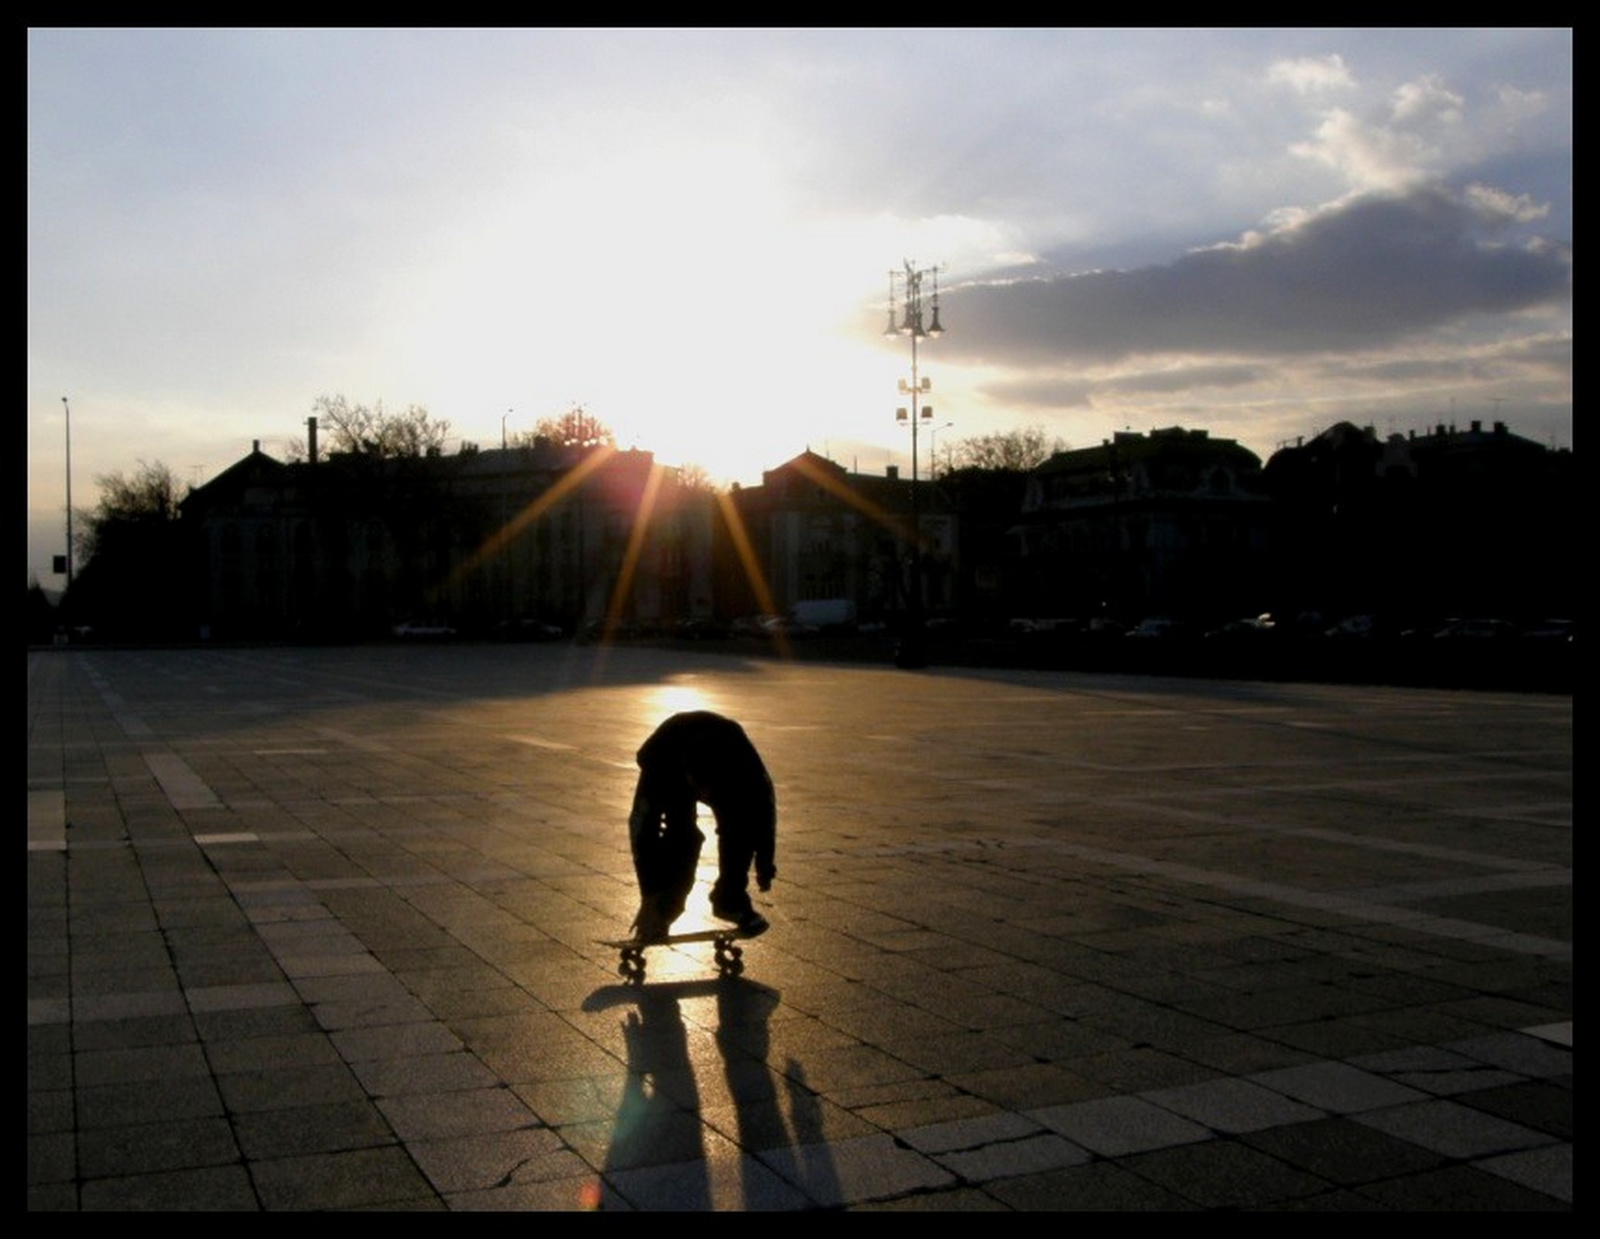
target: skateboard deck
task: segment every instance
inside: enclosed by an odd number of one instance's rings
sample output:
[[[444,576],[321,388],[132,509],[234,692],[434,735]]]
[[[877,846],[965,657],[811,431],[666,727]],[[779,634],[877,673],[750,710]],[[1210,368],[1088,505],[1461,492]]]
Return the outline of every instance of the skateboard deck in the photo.
[[[768,927],[753,931],[727,926],[716,928],[668,935],[662,938],[643,941],[637,938],[599,940],[599,944],[620,952],[619,974],[632,979],[642,979],[645,968],[645,952],[654,947],[664,947],[707,942],[714,943],[716,964],[720,972],[742,972],[742,949],[737,943],[763,934]]]

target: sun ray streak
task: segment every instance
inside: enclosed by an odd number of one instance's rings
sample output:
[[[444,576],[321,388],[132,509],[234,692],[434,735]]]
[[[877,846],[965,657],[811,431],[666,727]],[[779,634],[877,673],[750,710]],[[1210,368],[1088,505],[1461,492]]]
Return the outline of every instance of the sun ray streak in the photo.
[[[884,508],[852,490],[802,456],[791,462],[795,470],[848,506],[854,509],[885,529],[902,537],[906,535],[908,524]],[[920,531],[912,531],[918,542],[922,542]]]
[[[747,529],[729,494],[718,491],[716,498],[735,552],[749,584],[756,597],[759,610],[767,614],[774,613],[776,608],[769,584],[749,537]],[[787,659],[792,653],[787,635],[779,633],[776,642],[779,654]]]
[[[491,534],[453,570],[448,582],[448,587],[453,587],[488,560],[498,554],[523,530],[568,496],[615,453],[616,449],[607,444],[593,449],[549,488],[530,502],[500,528]]]
[[[652,463],[641,496],[606,614],[602,631],[602,642],[609,642],[620,622],[622,613],[632,589],[635,574],[665,471],[660,465]]]

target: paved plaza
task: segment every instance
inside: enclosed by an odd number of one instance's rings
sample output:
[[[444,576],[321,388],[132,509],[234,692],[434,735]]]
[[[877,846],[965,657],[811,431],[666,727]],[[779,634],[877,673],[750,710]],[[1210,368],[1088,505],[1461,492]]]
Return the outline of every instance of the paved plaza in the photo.
[[[467,646],[30,651],[28,687],[28,1202],[31,1210],[272,1209],[1569,1210],[1572,1203],[1572,697],[1553,695],[836,665],[628,648]],[[643,984],[628,984],[602,940],[624,934],[637,903],[624,829],[640,741],[672,711],[707,707],[740,719],[771,767],[779,799],[778,882],[757,901],[774,926],[723,974],[706,944],[650,951]],[[680,929],[704,916],[704,885]]]

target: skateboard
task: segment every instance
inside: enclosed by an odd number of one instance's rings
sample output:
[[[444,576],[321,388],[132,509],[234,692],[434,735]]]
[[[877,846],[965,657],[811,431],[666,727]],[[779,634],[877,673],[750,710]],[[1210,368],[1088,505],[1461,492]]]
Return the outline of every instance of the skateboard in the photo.
[[[714,943],[714,957],[719,973],[737,973],[743,971],[742,948],[736,943],[761,935],[769,926],[753,931],[729,926],[675,934],[646,942],[635,938],[611,940],[599,940],[599,944],[620,951],[619,974],[631,980],[642,980],[645,970],[645,952],[653,947],[665,947],[706,942]]]

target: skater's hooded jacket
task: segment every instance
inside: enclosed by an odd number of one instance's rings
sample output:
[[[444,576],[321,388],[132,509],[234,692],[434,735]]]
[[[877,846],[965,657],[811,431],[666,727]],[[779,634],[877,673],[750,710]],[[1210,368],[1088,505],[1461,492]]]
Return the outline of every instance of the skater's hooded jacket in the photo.
[[[712,808],[719,835],[737,835],[753,852],[755,873],[760,890],[768,889],[776,873],[774,861],[776,814],[773,784],[760,755],[737,722],[710,711],[690,711],[671,716],[647,740],[637,753],[642,787],[652,803],[665,806],[683,802],[685,795]]]

